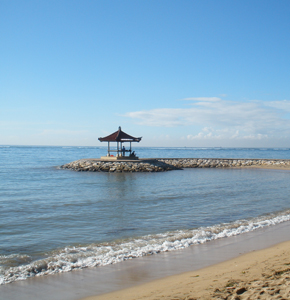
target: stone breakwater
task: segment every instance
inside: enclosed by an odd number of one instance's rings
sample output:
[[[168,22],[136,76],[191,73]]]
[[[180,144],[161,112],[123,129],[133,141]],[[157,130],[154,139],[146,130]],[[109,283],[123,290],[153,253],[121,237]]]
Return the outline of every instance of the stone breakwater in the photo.
[[[60,168],[65,169],[70,169],[76,171],[80,171],[103,172],[160,172],[181,169],[175,166],[155,159],[149,160],[127,161],[103,161],[92,159],[82,159],[60,166]]]
[[[265,167],[290,168],[290,160],[270,159],[226,159],[204,158],[195,159],[191,158],[159,158],[157,159],[141,159],[137,161],[103,161],[96,159],[82,159],[60,166],[61,169],[70,169],[76,171],[106,172],[160,172],[174,170],[180,170],[184,168],[228,168],[251,167]]]
[[[253,167],[273,167],[282,168],[280,167],[290,168],[290,160],[280,159],[227,159],[205,158],[194,159],[190,158],[179,158],[177,159],[160,159],[160,161],[174,166],[178,168],[215,168],[248,167],[252,166]]]

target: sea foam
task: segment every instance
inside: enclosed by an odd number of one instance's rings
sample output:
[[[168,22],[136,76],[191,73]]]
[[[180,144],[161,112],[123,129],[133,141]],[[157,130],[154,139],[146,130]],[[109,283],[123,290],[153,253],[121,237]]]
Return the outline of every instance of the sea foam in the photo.
[[[192,245],[201,244],[213,240],[235,236],[269,226],[275,225],[290,220],[290,210],[278,213],[245,220],[240,220],[230,223],[225,223],[212,226],[204,227],[188,230],[180,230],[151,235],[142,236],[137,238],[130,238],[108,243],[94,244],[77,247],[66,247],[60,250],[51,252],[46,258],[28,263],[25,263],[30,258],[24,255],[17,257],[13,256],[0,256],[0,262],[4,262],[12,259],[23,259],[23,264],[20,266],[7,268],[3,267],[0,270],[0,284],[5,284],[20,280],[24,280],[31,277],[67,272],[77,269],[102,266],[113,264],[123,261],[148,255],[158,254],[158,253],[177,250],[186,248]]]

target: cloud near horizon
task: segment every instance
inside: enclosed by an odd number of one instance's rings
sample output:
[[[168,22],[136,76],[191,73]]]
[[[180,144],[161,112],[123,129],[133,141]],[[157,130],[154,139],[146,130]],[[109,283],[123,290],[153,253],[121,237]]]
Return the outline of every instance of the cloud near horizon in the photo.
[[[214,102],[222,100],[220,99],[222,98],[214,97],[193,97],[189,98],[185,98],[180,100],[193,101],[199,101]]]
[[[143,126],[168,127],[191,126],[193,131],[185,136],[188,139],[249,139],[288,138],[290,134],[290,120],[287,114],[290,113],[290,100],[269,101],[253,100],[254,101],[241,102],[226,100],[216,97],[193,97],[182,99],[186,101],[191,101],[190,106],[185,108],[162,108],[142,111],[128,112],[123,116],[136,120],[136,123]],[[199,127],[199,132],[195,130]]]

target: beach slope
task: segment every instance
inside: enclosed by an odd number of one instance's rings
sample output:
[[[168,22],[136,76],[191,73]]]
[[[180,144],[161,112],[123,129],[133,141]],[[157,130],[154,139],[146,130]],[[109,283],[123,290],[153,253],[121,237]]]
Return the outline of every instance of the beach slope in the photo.
[[[235,258],[197,271],[189,272],[165,278],[131,288],[98,296],[85,298],[85,300],[105,300],[116,299],[125,300],[142,299],[146,300],[167,299],[184,300],[207,299],[290,299],[290,241],[288,241],[265,249],[248,253]]]

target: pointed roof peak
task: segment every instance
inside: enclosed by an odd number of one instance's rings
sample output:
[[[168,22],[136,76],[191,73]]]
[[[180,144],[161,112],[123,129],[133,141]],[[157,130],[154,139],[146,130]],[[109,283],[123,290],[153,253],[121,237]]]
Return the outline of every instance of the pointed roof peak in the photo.
[[[121,126],[119,126],[118,131],[115,132],[107,136],[102,138],[103,137],[98,138],[101,142],[105,141],[110,142],[140,142],[142,138],[143,137],[137,137],[137,138],[130,135],[126,133],[121,130]]]

